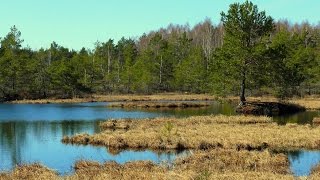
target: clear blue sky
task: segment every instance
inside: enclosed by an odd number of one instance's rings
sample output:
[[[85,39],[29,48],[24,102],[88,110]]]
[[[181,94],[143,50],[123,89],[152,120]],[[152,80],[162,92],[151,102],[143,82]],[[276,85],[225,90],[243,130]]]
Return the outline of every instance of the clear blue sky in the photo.
[[[25,41],[24,46],[29,45],[32,49],[37,49],[41,47],[48,47],[52,41],[56,41],[60,45],[78,50],[82,47],[92,48],[94,43],[98,40],[105,41],[110,38],[117,40],[123,36],[128,37],[136,37],[146,32],[164,27],[171,23],[178,24],[184,24],[188,23],[192,26],[208,17],[217,25],[220,20],[220,12],[228,9],[229,4],[236,2],[243,2],[244,0],[235,1],[233,0],[0,0],[0,37],[4,36],[8,33],[11,26],[16,25],[22,33],[22,37]],[[267,14],[273,16],[276,20],[287,18],[291,23],[300,22],[307,20],[313,24],[318,24],[320,17],[319,9],[320,5],[320,0],[252,0],[258,6],[260,10],[266,10]]]

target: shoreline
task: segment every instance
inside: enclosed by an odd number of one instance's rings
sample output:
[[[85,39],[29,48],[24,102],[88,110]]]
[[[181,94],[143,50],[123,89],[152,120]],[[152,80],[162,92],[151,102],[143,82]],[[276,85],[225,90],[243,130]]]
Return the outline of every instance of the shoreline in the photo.
[[[111,161],[100,163],[94,161],[82,160],[76,162],[74,166],[74,173],[65,175],[61,175],[56,171],[38,163],[32,164],[19,165],[7,172],[0,172],[0,179],[46,179],[50,180],[61,179],[75,180],[86,179],[132,179],[134,178],[145,179],[238,179],[242,180],[249,179],[286,179],[290,180],[307,178],[314,179],[320,179],[320,170],[319,166],[312,169],[310,176],[300,177],[296,177],[290,170],[288,158],[283,152],[274,153],[274,147],[283,144],[282,148],[290,146],[290,140],[293,146],[301,148],[308,147],[301,144],[310,145],[317,142],[320,132],[319,127],[303,126],[295,124],[291,124],[284,126],[275,125],[272,121],[270,117],[262,116],[221,116],[196,116],[182,119],[171,118],[143,119],[139,121],[133,121],[128,119],[122,120],[105,121],[100,124],[100,128],[105,134],[93,142],[102,142],[104,146],[116,143],[120,144],[119,148],[131,148],[130,144],[122,145],[131,141],[138,143],[141,142],[148,143],[153,141],[152,135],[161,139],[163,144],[170,144],[166,148],[157,150],[171,150],[172,145],[178,141],[190,145],[195,144],[190,155],[176,159],[172,167],[156,164],[149,161],[133,161],[122,164]],[[79,139],[81,144],[93,145],[89,136],[84,139]],[[212,142],[219,142],[223,146],[212,146]],[[143,147],[140,148],[153,150],[153,148],[148,146]],[[304,141],[311,138],[314,139],[309,142]],[[300,135],[292,138],[294,133]],[[230,133],[225,132],[226,128],[230,130]],[[263,142],[264,147],[255,145],[260,145]],[[315,144],[317,150],[320,146]],[[258,131],[262,129],[266,132]],[[133,136],[141,134],[139,137]],[[271,134],[268,138],[267,134]],[[287,140],[289,143],[285,144]]]
[[[260,152],[256,151],[215,150],[210,151],[196,151],[190,156],[175,160],[173,168],[155,164],[149,161],[140,161],[128,162],[124,164],[119,164],[113,161],[109,162],[100,163],[92,161],[77,161],[74,166],[74,173],[69,175],[61,176],[56,171],[37,163],[34,164],[20,165],[9,172],[0,172],[0,179],[46,179],[50,180],[61,179],[75,180],[86,179],[168,179],[229,179],[255,179],[263,177],[266,179],[293,179],[294,175],[290,171],[288,158],[283,154],[273,154],[268,151],[264,151]]]
[[[121,102],[125,105],[127,103],[131,103],[131,107],[139,106],[133,104],[138,104],[142,102],[173,101],[222,101],[237,102],[239,97],[231,96],[224,98],[219,98],[212,95],[206,94],[190,94],[168,93],[162,93],[164,94],[144,95],[93,95],[90,97],[81,98],[65,99],[48,99],[26,100],[18,100],[6,102],[3,103],[12,104],[49,104],[72,103],[79,103],[102,102]],[[306,108],[306,110],[312,111],[316,111],[320,110],[320,97],[309,96],[311,97],[299,98],[292,98],[285,101],[285,102],[302,106]],[[268,96],[264,96],[260,97],[247,97],[247,102],[282,102],[274,97]]]
[[[320,168],[311,170],[311,176],[301,177],[296,177],[290,171],[288,157],[279,150],[284,149],[320,149],[320,127],[305,125],[289,124],[285,126],[276,125],[270,117],[241,115],[235,116],[212,115],[210,116],[195,116],[184,118],[168,118],[142,119],[135,121],[128,119],[107,121],[100,123],[101,132],[93,135],[83,134],[62,138],[62,142],[69,144],[90,145],[106,146],[115,151],[123,149],[140,149],[158,151],[166,151],[183,149],[192,150],[190,155],[176,159],[172,168],[147,161],[133,161],[123,164],[119,164],[112,161],[101,163],[86,160],[78,161],[74,166],[74,173],[66,175],[59,175],[58,172],[40,164],[17,165],[13,170],[6,172],[0,172],[0,179],[46,179],[50,180],[61,179],[75,180],[86,179],[131,179],[135,178],[146,179],[238,179],[285,179],[308,178],[320,179]],[[272,153],[278,149],[280,153]]]
[[[14,104],[40,104],[61,103],[76,103],[97,102],[128,102],[147,101],[145,102],[152,101],[211,101],[216,100],[216,97],[206,94],[185,94],[169,93],[165,93],[165,94],[143,95],[109,95],[93,95],[90,97],[81,98],[63,99],[48,99],[26,100],[17,100],[5,102],[5,103]]]
[[[252,150],[262,150],[267,149],[279,151],[284,150],[309,149],[320,149],[320,127],[307,125],[288,124],[284,126],[273,123],[270,117],[262,116],[246,116],[242,115],[234,116],[226,116],[220,115],[218,116],[195,116],[187,118],[166,118],[142,119],[138,121],[126,120],[119,120],[107,121],[100,124],[101,132],[90,135],[85,133],[68,136],[63,137],[61,141],[66,144],[92,145],[97,146],[106,146],[111,149],[119,150],[124,149],[140,149],[163,150],[200,150],[223,149]]]

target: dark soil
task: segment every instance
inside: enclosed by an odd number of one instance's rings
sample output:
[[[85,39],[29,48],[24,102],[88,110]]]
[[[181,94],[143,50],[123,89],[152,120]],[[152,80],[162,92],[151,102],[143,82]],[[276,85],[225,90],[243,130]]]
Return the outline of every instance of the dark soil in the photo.
[[[238,113],[245,114],[262,115],[273,116],[283,115],[292,114],[299,112],[306,111],[306,108],[295,104],[286,103],[276,102],[247,102],[245,105],[239,106],[236,108],[236,112]]]

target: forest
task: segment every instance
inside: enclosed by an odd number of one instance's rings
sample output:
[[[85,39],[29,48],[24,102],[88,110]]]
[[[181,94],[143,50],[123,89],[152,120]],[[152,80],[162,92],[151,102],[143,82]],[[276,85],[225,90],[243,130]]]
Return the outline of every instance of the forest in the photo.
[[[15,25],[10,29],[8,34],[1,38],[0,59],[0,101],[6,101],[22,99],[61,98],[83,97],[93,94],[149,94],[167,92],[198,93],[208,93],[222,96],[246,94],[251,96],[272,95],[281,98],[310,95],[320,93],[320,25],[312,25],[307,22],[293,24],[287,20],[275,21],[271,16],[267,16],[264,11],[257,13],[257,7],[248,2],[243,4],[234,4],[233,8],[237,10],[235,16],[250,17],[236,20],[232,15],[232,6],[227,14],[221,12],[221,22],[213,22],[208,18],[192,27],[188,25],[177,25],[171,24],[166,27],[146,33],[137,38],[122,38],[118,41],[111,39],[95,43],[94,49],[83,48],[79,51],[66,48],[56,42],[52,42],[49,48],[34,49],[22,46],[23,40],[22,34]],[[248,16],[242,11],[241,6],[249,6],[253,11]]]

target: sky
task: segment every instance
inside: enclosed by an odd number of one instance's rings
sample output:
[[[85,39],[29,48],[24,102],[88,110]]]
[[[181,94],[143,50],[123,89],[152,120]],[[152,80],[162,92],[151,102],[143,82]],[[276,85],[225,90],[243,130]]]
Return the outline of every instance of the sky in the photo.
[[[191,27],[209,17],[217,25],[220,21],[220,12],[227,11],[230,4],[236,2],[243,2],[246,0],[0,0],[0,37],[4,37],[9,31],[14,24],[21,31],[24,42],[23,46],[28,46],[33,49],[46,48],[54,41],[63,46],[72,49],[78,50],[84,47],[89,48],[93,48],[96,41],[104,42],[110,38],[116,41],[122,37],[135,38],[152,30],[156,30],[162,27],[167,27],[170,23],[177,24],[184,24],[188,23]],[[292,23],[298,23],[306,21],[317,25],[320,21],[320,15],[319,11],[320,4],[320,0],[251,0],[254,4],[258,5],[259,10],[264,10],[276,20],[283,19],[287,19]]]

